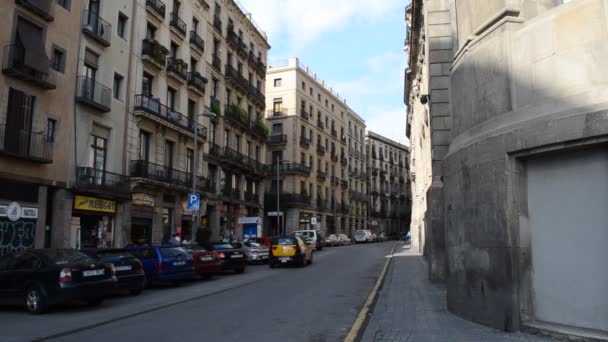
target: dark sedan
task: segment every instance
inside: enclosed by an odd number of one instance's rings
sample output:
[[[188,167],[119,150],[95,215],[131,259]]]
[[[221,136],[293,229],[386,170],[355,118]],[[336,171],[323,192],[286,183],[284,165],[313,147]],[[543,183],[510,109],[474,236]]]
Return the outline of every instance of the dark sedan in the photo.
[[[133,255],[124,249],[86,249],[81,251],[94,259],[100,262],[113,264],[116,272],[116,276],[118,281],[117,286],[117,290],[127,291],[132,295],[139,295],[144,289],[146,279],[142,263]]]
[[[193,264],[194,268],[198,275],[205,279],[209,279],[213,274],[221,272],[222,268],[221,263],[216,253],[208,250],[204,248],[197,245],[183,245],[183,249],[191,255],[193,259]]]
[[[221,268],[222,272],[230,270],[233,270],[237,273],[243,273],[247,265],[247,260],[243,252],[239,249],[237,249],[232,245],[228,243],[219,242],[217,243],[212,243],[206,248],[215,251],[216,254],[221,264]]]
[[[45,312],[50,305],[79,300],[85,301],[90,305],[99,305],[114,290],[117,281],[113,265],[96,261],[80,251],[69,249],[33,249],[8,255],[0,258],[0,304],[15,305],[23,304],[28,311],[33,314],[39,314]]]

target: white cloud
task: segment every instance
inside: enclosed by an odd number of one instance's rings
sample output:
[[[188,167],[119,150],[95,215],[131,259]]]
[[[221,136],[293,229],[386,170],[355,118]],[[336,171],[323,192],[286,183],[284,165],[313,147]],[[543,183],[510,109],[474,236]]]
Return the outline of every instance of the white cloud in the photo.
[[[310,43],[327,31],[339,30],[354,20],[373,22],[381,19],[390,11],[402,7],[402,1],[396,0],[306,0],[241,0],[245,8],[253,14],[254,20],[260,24],[261,28],[268,33],[270,44],[281,35],[285,34],[291,45],[290,49],[294,55],[304,49]]]
[[[405,135],[406,117],[405,108],[397,108],[395,109],[389,109],[368,113],[366,121],[367,129],[403,144],[410,145]]]

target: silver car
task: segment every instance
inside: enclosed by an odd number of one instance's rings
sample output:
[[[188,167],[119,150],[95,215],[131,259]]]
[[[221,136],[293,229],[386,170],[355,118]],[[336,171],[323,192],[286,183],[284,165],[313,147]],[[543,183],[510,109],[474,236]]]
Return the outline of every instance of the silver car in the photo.
[[[242,243],[233,243],[232,245],[237,248],[243,251],[247,258],[248,262],[252,263],[255,262],[264,262],[268,261],[269,255],[269,248],[259,243],[252,241],[246,241]]]
[[[351,240],[347,235],[343,234],[338,234],[338,244],[343,246],[345,245],[349,245],[351,244]]]

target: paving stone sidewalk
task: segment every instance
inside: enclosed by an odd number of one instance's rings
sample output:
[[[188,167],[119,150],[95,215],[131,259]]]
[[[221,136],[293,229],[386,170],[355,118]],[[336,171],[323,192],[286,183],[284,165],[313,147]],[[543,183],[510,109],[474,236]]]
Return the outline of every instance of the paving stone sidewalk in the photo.
[[[547,342],[552,340],[522,333],[508,333],[492,329],[460,318],[448,312],[446,306],[446,291],[444,287],[430,283],[427,277],[427,267],[425,262],[419,254],[400,244],[395,250],[392,261],[387,272],[384,284],[380,292],[372,314],[362,338],[363,342],[425,342],[429,341],[466,342],[488,341],[493,342]]]

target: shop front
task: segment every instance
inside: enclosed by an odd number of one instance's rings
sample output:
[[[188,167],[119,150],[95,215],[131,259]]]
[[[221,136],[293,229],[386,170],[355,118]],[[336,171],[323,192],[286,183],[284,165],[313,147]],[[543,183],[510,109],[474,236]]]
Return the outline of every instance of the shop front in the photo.
[[[113,247],[115,229],[114,229],[116,210],[116,201],[94,197],[79,195],[74,195],[74,206],[72,214],[70,246],[77,249],[84,248],[106,248]]]
[[[148,245],[152,244],[152,234],[154,210],[154,204],[155,202],[154,197],[148,194],[140,193],[132,193],[131,214],[131,228],[129,245]]]
[[[38,208],[23,207],[19,202],[12,202],[7,205],[0,205],[0,256],[28,249],[34,248],[35,241],[36,225],[38,214]]]

